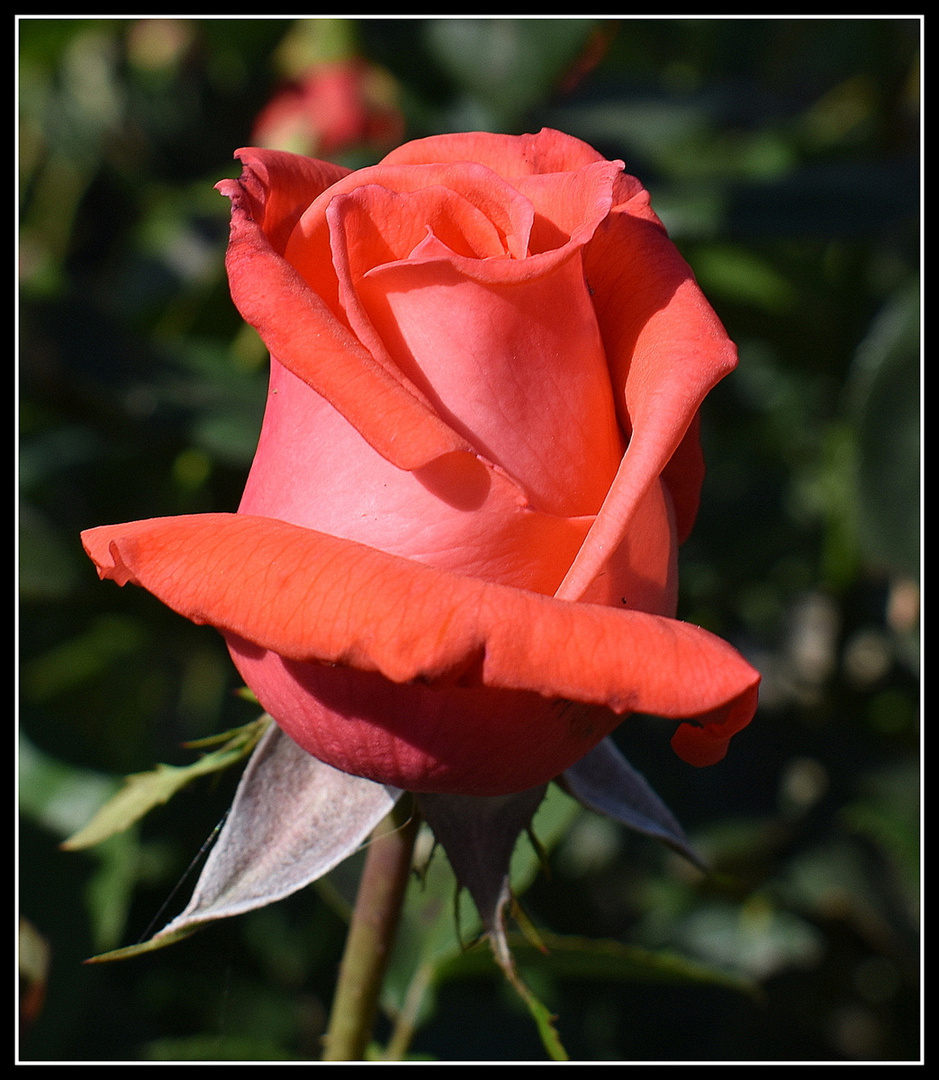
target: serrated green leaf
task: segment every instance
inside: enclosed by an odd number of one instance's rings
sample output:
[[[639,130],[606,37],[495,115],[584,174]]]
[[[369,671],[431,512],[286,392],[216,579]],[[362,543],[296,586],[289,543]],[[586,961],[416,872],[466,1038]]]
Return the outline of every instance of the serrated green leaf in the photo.
[[[234,744],[244,741],[251,740],[251,748],[255,745],[272,721],[265,715],[250,724],[195,740],[190,740],[183,744],[186,748],[199,749],[230,743]],[[256,704],[256,699],[251,698],[252,702]]]
[[[528,1008],[531,1015],[534,1020],[544,1047],[551,1060],[558,1061],[568,1061],[569,1057],[554,1026],[555,1016],[537,997],[516,973],[509,978],[514,987]]]
[[[153,771],[127,776],[122,788],[98,810],[89,823],[60,845],[66,850],[79,850],[93,846],[113,835],[125,830],[157,806],[164,804],[180,790],[196,778],[227,769],[248,756],[270,722],[266,716],[259,720],[228,733],[229,737],[223,746],[186,766],[172,766],[160,763]]]

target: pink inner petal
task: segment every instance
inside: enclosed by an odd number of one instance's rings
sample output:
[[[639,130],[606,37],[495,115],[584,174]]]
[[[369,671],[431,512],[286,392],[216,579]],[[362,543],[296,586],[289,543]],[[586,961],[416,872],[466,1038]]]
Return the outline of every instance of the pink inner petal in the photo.
[[[499,280],[504,270],[518,264],[504,260],[475,261],[473,278],[464,276],[451,261],[393,263],[369,272],[355,287],[362,308],[399,370],[425,394],[448,424],[470,441],[479,453],[508,471],[524,488],[535,506],[552,514],[571,516],[596,513],[616,472],[622,449],[604,353],[577,251],[553,261],[549,271],[520,285]],[[480,280],[485,266],[494,280]]]

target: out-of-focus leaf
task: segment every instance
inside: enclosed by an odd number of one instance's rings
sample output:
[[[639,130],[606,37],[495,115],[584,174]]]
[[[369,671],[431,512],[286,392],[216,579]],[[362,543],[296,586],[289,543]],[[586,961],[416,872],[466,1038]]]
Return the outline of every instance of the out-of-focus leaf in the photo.
[[[916,217],[919,194],[919,164],[911,158],[896,160],[837,161],[805,165],[779,179],[768,182],[741,183],[728,186],[724,233],[749,238],[774,237],[816,238],[871,237]],[[890,190],[891,197],[887,206],[869,197],[872,190]]]
[[[45,754],[21,734],[19,741],[19,805],[23,814],[57,837],[67,836],[76,830],[102,802],[114,793],[117,783],[113,778],[75,767]],[[86,886],[86,900],[95,948],[106,949],[119,941],[139,878],[140,860],[139,841],[133,829],[111,837],[96,848],[94,868]]]
[[[705,246],[695,253],[694,262],[695,274],[708,296],[713,298],[714,303],[724,299],[748,304],[780,316],[792,309],[797,299],[795,289],[768,260],[751,251],[727,245],[714,244]]]
[[[20,982],[20,1017],[22,1022],[28,1025],[38,1017],[42,1009],[46,993],[51,957],[51,949],[48,941],[28,920],[20,917],[18,929],[18,966]]]
[[[428,21],[427,31],[429,47],[435,59],[472,102],[484,105],[494,123],[507,129],[521,122],[532,105],[545,96],[577,57],[597,25],[596,19],[553,20],[503,19],[436,19]]]
[[[808,922],[791,912],[778,908],[766,898],[755,894],[742,906],[719,903],[702,905],[687,915],[676,928],[675,934],[678,945],[705,964],[711,964],[739,975],[761,980],[788,968],[810,966],[819,959],[823,948],[822,935]]]
[[[865,778],[860,794],[841,811],[841,819],[852,832],[834,837],[790,862],[785,876],[783,894],[790,906],[816,917],[840,920],[879,945],[886,940],[892,942],[891,955],[915,966],[919,949],[920,899],[920,790],[918,768],[912,762],[903,767],[884,768]]]
[[[857,353],[851,391],[858,425],[857,499],[860,543],[869,557],[917,581],[919,577],[920,551],[920,468],[921,446],[920,417],[920,282],[914,281],[897,290],[875,321]]]
[[[636,982],[666,984],[705,984],[731,989],[750,996],[759,996],[759,989],[752,979],[743,974],[706,963],[692,960],[673,952],[650,950],[612,940],[593,939],[542,933],[543,951],[519,935],[510,935],[509,943],[521,971],[537,970],[558,978],[589,979],[613,982]],[[453,957],[437,969],[438,980],[487,974],[484,950],[472,949]]]
[[[70,594],[81,579],[77,558],[74,552],[40,511],[28,505],[21,505],[19,516],[19,592],[22,599],[28,601],[38,601],[61,600]]]
[[[903,874],[913,899],[919,886],[921,848],[920,843],[921,787],[919,771],[915,763],[909,762],[904,766],[885,769],[867,778],[863,783],[864,793],[842,811],[843,818],[858,833],[868,837],[885,851]]]
[[[124,933],[135,890],[140,883],[143,854],[137,830],[130,829],[110,837],[95,849],[96,868],[86,886],[85,899],[91,922],[94,948],[101,950],[112,948],[119,943]]]
[[[897,942],[915,932],[914,921],[919,913],[908,908],[905,912],[897,903],[896,883],[889,864],[872,859],[863,846],[844,839],[833,839],[793,861],[786,871],[783,892],[790,905],[818,917],[837,920],[850,926],[863,937],[868,937],[878,944],[891,939]],[[914,904],[919,900],[915,892],[907,898]]]
[[[58,695],[78,691],[83,683],[110,665],[132,655],[140,649],[146,633],[130,616],[103,614],[94,618],[86,630],[50,648],[23,664],[22,686],[28,698],[34,701],[46,701]]]
[[[101,808],[87,825],[61,845],[67,850],[77,850],[95,845],[110,836],[127,828],[157,806],[164,804],[180,790],[196,778],[226,769],[245,758],[252,750],[270,722],[267,717],[229,733],[230,737],[219,750],[204,755],[197,761],[187,766],[173,766],[159,764],[155,770],[127,777],[121,790]]]
[[[42,752],[22,733],[19,738],[18,753],[19,802],[21,811],[44,828],[59,836],[67,836],[87,820],[89,814],[114,792],[115,781],[105,775],[73,767]]]
[[[225,1061],[240,1062],[263,1061],[293,1061],[292,1055],[275,1041],[258,1036],[246,1035],[240,1036],[207,1034],[188,1038],[172,1039],[162,1039],[149,1043],[146,1049],[146,1060],[154,1062],[212,1062]]]

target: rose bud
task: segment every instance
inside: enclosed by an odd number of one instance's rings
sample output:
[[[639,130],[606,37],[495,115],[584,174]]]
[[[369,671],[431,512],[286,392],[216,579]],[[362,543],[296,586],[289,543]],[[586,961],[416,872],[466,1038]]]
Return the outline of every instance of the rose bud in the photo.
[[[142,585],[179,613],[221,630],[242,678],[285,732],[314,757],[342,771],[411,791],[497,796],[542,785],[578,762],[633,712],[680,721],[672,746],[696,766],[717,762],[755,711],[759,676],[730,645],[676,617],[677,550],[695,519],[703,473],[696,414],[707,392],[737,363],[734,347],[654,212],[640,183],[578,139],[544,129],[536,135],[450,134],[404,144],[374,166],[357,171],[275,150],[242,149],[243,175],[217,185],[233,204],[227,268],[234,303],[271,350],[270,390],[259,444],[238,513],[158,519],[89,530],[83,540],[102,577]]]

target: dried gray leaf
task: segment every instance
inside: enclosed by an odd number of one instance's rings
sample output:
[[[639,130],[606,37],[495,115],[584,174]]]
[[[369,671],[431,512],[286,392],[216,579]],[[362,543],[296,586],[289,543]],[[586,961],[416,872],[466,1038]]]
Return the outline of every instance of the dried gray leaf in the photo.
[[[335,770],[305,752],[274,724],[258,744],[244,772],[225,823],[200,875],[193,897],[183,912],[155,936],[154,940],[206,922],[236,915],[281,900],[318,879],[355,851],[401,796],[400,790]]]

